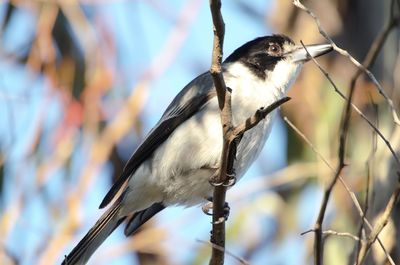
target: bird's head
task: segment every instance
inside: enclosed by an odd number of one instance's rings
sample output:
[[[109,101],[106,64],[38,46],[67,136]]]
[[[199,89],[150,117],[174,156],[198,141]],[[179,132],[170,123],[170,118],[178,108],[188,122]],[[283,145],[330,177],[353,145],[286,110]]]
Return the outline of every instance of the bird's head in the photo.
[[[329,44],[307,45],[307,52],[302,45],[297,45],[288,37],[284,35],[272,35],[270,36],[260,37],[246,43],[234,51],[224,62],[226,64],[238,62],[249,68],[252,73],[259,78],[264,80],[269,79],[277,79],[290,80],[295,78],[301,66],[312,57],[317,57],[332,51],[332,46]]]

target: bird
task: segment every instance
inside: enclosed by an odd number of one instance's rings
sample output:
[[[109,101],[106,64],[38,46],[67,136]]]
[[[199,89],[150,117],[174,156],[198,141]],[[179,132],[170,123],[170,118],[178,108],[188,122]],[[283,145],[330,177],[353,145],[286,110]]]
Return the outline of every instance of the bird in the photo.
[[[214,176],[219,170],[223,139],[218,100],[211,73],[207,71],[191,81],[177,94],[154,127],[150,131],[129,159],[120,175],[102,201],[99,208],[109,207],[82,239],[63,260],[62,265],[78,265],[86,264],[95,251],[122,222],[126,221],[125,236],[132,235],[140,226],[166,207],[175,205],[192,206],[203,203],[212,196],[213,188],[209,182],[210,177]],[[256,38],[244,44],[235,50],[222,62],[222,72],[224,80],[231,93],[232,117],[233,126],[240,124],[262,107],[267,107],[284,96],[297,78],[303,64],[312,58],[324,55],[332,50],[331,44],[296,45],[292,39],[282,33]],[[259,155],[267,139],[277,112],[273,111],[254,127],[245,133],[237,147],[237,153],[234,161],[235,177],[238,181]]]

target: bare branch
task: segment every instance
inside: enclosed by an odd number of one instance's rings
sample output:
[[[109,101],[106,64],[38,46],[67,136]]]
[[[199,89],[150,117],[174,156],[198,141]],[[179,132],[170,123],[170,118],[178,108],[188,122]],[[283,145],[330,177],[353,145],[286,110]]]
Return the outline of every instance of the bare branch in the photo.
[[[358,257],[357,264],[362,264],[369,250],[372,245],[377,239],[380,233],[386,225],[387,224],[391,214],[399,198],[400,194],[400,182],[398,182],[395,190],[392,194],[386,207],[384,211],[375,224],[373,229],[368,239],[367,243],[362,245],[359,256]]]
[[[334,171],[334,169],[325,158],[316,148],[306,136],[285,116],[284,118],[283,118],[286,123],[302,138],[310,147],[324,163],[333,173]]]
[[[355,108],[352,102],[356,78],[355,76],[352,89],[350,89],[344,113],[340,132],[340,138],[338,154],[339,162],[336,169],[334,177],[325,190],[321,206],[317,220],[314,227],[315,231],[314,254],[314,264],[323,264],[322,228],[322,224],[330,194],[345,165],[345,152],[351,112],[351,107]],[[320,34],[328,40],[336,51],[345,56],[354,64],[358,67],[359,71],[364,71],[375,84],[379,92],[385,99],[391,108],[394,122],[398,125],[400,124],[397,114],[393,105],[393,101],[388,97],[379,83],[371,72],[361,64],[346,51],[338,47],[323,29],[319,20],[310,10],[300,3],[300,0],[293,0],[294,5],[307,12],[316,22]],[[400,162],[389,142],[385,138],[384,141],[388,146],[396,160],[399,166]],[[364,116],[360,110],[359,114],[363,116],[382,138],[384,138],[380,131]],[[329,76],[327,72],[323,71],[327,78],[335,88],[335,91],[339,92],[339,90]],[[317,63],[315,59],[310,56],[317,65],[322,71],[322,67]],[[375,56],[371,56],[370,62],[372,63]],[[381,43],[383,43],[386,37],[383,35]],[[338,93],[346,99],[342,92]],[[307,50],[302,42],[303,47]]]
[[[360,238],[350,233],[346,232],[339,232],[332,230],[326,230],[322,232],[324,234],[322,235],[328,236],[332,235],[346,237],[350,238],[356,241],[361,241]]]
[[[313,12],[306,7],[298,0],[293,0],[294,5],[308,13],[314,20],[318,28],[319,32],[325,39],[329,41],[335,51],[346,57],[361,71],[365,72],[367,75],[375,85],[379,92],[384,98],[387,102],[391,109],[393,120],[395,124],[400,125],[400,120],[398,116],[394,105],[392,99],[390,99],[386,93],[383,88],[372,73],[365,67],[360,63],[345,50],[336,45],[336,43],[331,39],[323,28],[319,20]],[[393,23],[394,23],[393,27],[399,23],[399,18],[397,17]],[[382,43],[386,38],[387,34],[386,36],[382,36]],[[373,62],[374,56],[371,57],[371,62]]]
[[[355,194],[350,189],[344,180],[340,175],[339,179],[341,183],[344,187],[346,191],[349,195],[361,218],[365,223],[371,232],[373,229],[371,224],[366,217],[366,215],[361,206]],[[305,141],[334,174],[335,172],[333,166],[331,166],[326,158],[322,155],[305,135],[286,117],[284,117],[285,122],[298,134],[302,137]],[[391,264],[393,265],[395,264],[393,260],[388,252],[384,246],[381,240],[377,236],[377,240],[386,256]],[[300,234],[303,235],[310,232],[315,232],[315,229],[310,229]]]
[[[344,99],[349,102],[355,111],[368,123],[384,142],[387,146],[392,154],[398,166],[400,166],[400,162],[398,157],[396,153],[390,143],[383,135],[381,132],[354,104],[350,102],[338,88],[329,75],[315,59],[311,58],[314,62],[324,74],[328,80],[332,85],[337,93]],[[356,205],[360,215],[364,222],[366,223],[370,230],[372,230],[372,226],[365,217],[365,215],[361,208],[359,203],[356,198],[355,194],[345,185],[345,187],[348,191],[353,199],[353,202],[357,202]],[[395,264],[393,260],[390,255],[385,248],[381,240],[377,237],[379,243],[390,263],[393,265]],[[317,239],[319,238],[321,240],[316,240],[315,244],[317,245],[316,248],[320,252],[322,249],[322,235],[316,233]],[[341,174],[337,171],[331,185],[336,182],[336,176],[338,176],[342,183],[345,184],[339,175]],[[327,201],[329,197],[324,196],[323,203],[321,207],[321,210],[325,211],[326,204],[325,203],[325,198]],[[318,218],[316,225],[317,228],[320,227],[319,224],[320,219]],[[315,253],[315,258],[319,258],[321,254]],[[320,230],[315,230],[318,232]],[[343,144],[346,142],[342,142]],[[327,195],[327,193],[324,194]]]
[[[323,68],[315,59],[316,58],[311,58],[328,80],[330,82],[334,89],[337,94],[347,102],[348,102],[361,118],[365,120],[374,131],[378,134],[381,139],[385,143],[392,154],[398,166],[400,167],[400,161],[396,153],[390,143],[382,133],[365,115],[358,107],[351,102],[349,100],[344,94],[336,85],[330,76]],[[306,47],[305,47],[303,43],[302,43],[307,52],[308,52]]]
[[[361,241],[360,238],[350,233],[346,232],[339,232],[332,230],[326,230],[322,231],[322,234],[326,236],[330,236],[333,235],[337,236],[348,237],[355,240],[356,241]],[[302,236],[315,231],[314,229],[310,229],[306,231],[301,233]]]
[[[213,24],[213,29],[214,35],[212,57],[212,63],[210,68],[210,72],[212,75],[217,93],[219,106],[222,111],[224,107],[226,87],[222,74],[222,70],[223,46],[225,30],[225,26],[221,12],[221,0],[210,0],[210,7],[212,16]]]
[[[391,9],[390,16],[387,23],[381,31],[376,37],[372,44],[371,45],[369,50],[362,64],[365,68],[370,68],[374,63],[379,53],[382,49],[385,42],[389,34],[399,23],[400,22],[399,17],[395,17],[394,12],[394,8],[395,0],[391,0]],[[363,70],[359,68],[355,74],[352,79],[351,84],[359,77]]]
[[[221,0],[210,0],[210,7],[213,23],[214,36],[212,58],[212,62],[210,70],[217,93],[218,101],[220,109],[221,121],[223,132],[223,145],[220,168],[218,176],[216,178],[215,182],[220,183],[224,183],[227,175],[233,173],[228,171],[228,160],[230,145],[227,139],[227,133],[230,129],[232,125],[231,101],[230,92],[226,93],[227,91],[222,72],[223,43],[224,37],[225,27],[221,12]],[[212,243],[221,247],[220,249],[212,248],[212,255],[210,260],[210,264],[215,265],[220,265],[224,264],[225,232],[225,228],[224,207],[227,187],[223,185],[214,186],[213,197],[213,210],[211,242]]]
[[[347,134],[349,124],[350,116],[350,106],[369,124],[385,143],[388,147],[394,158],[398,166],[400,166],[400,161],[396,153],[390,143],[383,135],[379,129],[351,102],[351,98],[347,98],[338,88],[329,75],[315,59],[311,57],[313,61],[324,74],[328,80],[332,85],[337,93],[347,102],[346,108],[343,117],[344,117],[341,129],[340,137],[339,150],[339,163],[336,171],[335,176],[329,186],[325,190],[320,212],[315,225],[316,238],[315,243],[315,264],[322,264],[323,253],[322,244],[322,239],[321,228],[327,203],[329,199],[330,193],[334,186],[338,178],[340,178],[340,174],[342,170],[345,165],[344,161],[344,157]],[[354,89],[349,92],[352,97]],[[365,216],[360,207],[362,217]],[[303,47],[305,48],[308,54],[307,49],[302,42]],[[379,241],[379,242],[383,249],[383,244]],[[390,256],[387,255],[389,260],[391,260]]]
[[[218,250],[226,253],[233,258],[239,262],[240,264],[249,265],[250,263],[244,259],[223,248],[218,245],[202,240],[197,240],[197,242],[202,243],[208,245],[209,245],[213,248],[219,249]]]
[[[399,23],[399,17],[395,17],[395,7],[396,3],[395,0],[392,0],[390,7],[390,15],[388,21],[385,26],[381,31],[376,37],[371,46],[363,62],[364,68],[369,68],[373,65],[389,34]],[[367,162],[367,177],[366,190],[364,212],[364,217],[366,214],[368,209],[369,201],[369,190],[371,178],[370,177],[371,166],[371,162],[376,151],[376,132],[373,132],[373,147]],[[359,67],[357,71],[351,80],[350,84],[350,90],[353,94],[358,77],[363,73]],[[360,252],[362,249],[362,245],[360,240],[357,245],[356,258],[356,264],[359,264]],[[358,234],[360,238],[364,228],[364,218],[361,218],[361,222]],[[397,0],[398,7],[400,8],[400,2]],[[374,111],[377,112],[376,106]],[[382,244],[378,238],[379,243]]]
[[[235,128],[232,135],[235,138],[239,137],[241,134],[242,136],[245,131],[249,130],[255,126],[262,120],[271,112],[278,107],[291,99],[290,97],[283,97],[270,105],[266,108],[260,108],[253,116],[249,117],[246,121]]]

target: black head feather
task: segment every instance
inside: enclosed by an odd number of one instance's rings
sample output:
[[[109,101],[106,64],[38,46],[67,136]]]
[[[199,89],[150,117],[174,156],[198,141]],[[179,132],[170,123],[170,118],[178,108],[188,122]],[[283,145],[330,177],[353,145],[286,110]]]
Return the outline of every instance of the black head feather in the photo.
[[[284,35],[279,35],[275,35],[260,37],[246,43],[240,47],[235,50],[231,55],[227,57],[224,63],[241,62],[248,67],[254,74],[260,78],[265,79],[267,74],[266,75],[266,70],[272,71],[275,67],[277,63],[282,59],[285,52],[284,47],[285,44],[294,45],[296,44],[288,37]]]

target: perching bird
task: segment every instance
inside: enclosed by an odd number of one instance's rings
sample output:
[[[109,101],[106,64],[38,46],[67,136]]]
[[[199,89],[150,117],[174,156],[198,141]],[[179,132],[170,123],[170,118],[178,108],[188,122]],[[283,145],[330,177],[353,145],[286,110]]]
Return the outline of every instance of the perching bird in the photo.
[[[107,206],[114,198],[115,201],[65,259],[62,264],[85,264],[100,245],[128,216],[134,215],[128,220],[125,232],[127,236],[132,234],[144,223],[167,206],[176,205],[192,206],[203,202],[212,195],[213,188],[209,182],[210,177],[218,172],[222,148],[222,131],[218,104],[216,93],[210,73],[206,72],[193,80],[175,97],[160,119],[128,161],[120,177],[114,184],[101,203],[100,208]],[[310,59],[309,54],[315,58],[332,50],[332,46],[327,44],[306,46],[309,53],[301,46],[297,46],[289,37],[282,35],[273,35],[254,39],[235,50],[223,63],[223,74],[226,85],[232,90],[232,112],[234,125],[240,124],[262,107],[266,107],[284,96],[297,77],[303,63]],[[273,112],[253,128],[244,134],[237,148],[237,154],[234,164],[236,179],[240,179],[259,154],[269,134],[274,116]],[[115,199],[117,193],[124,185],[124,189],[119,197]]]

